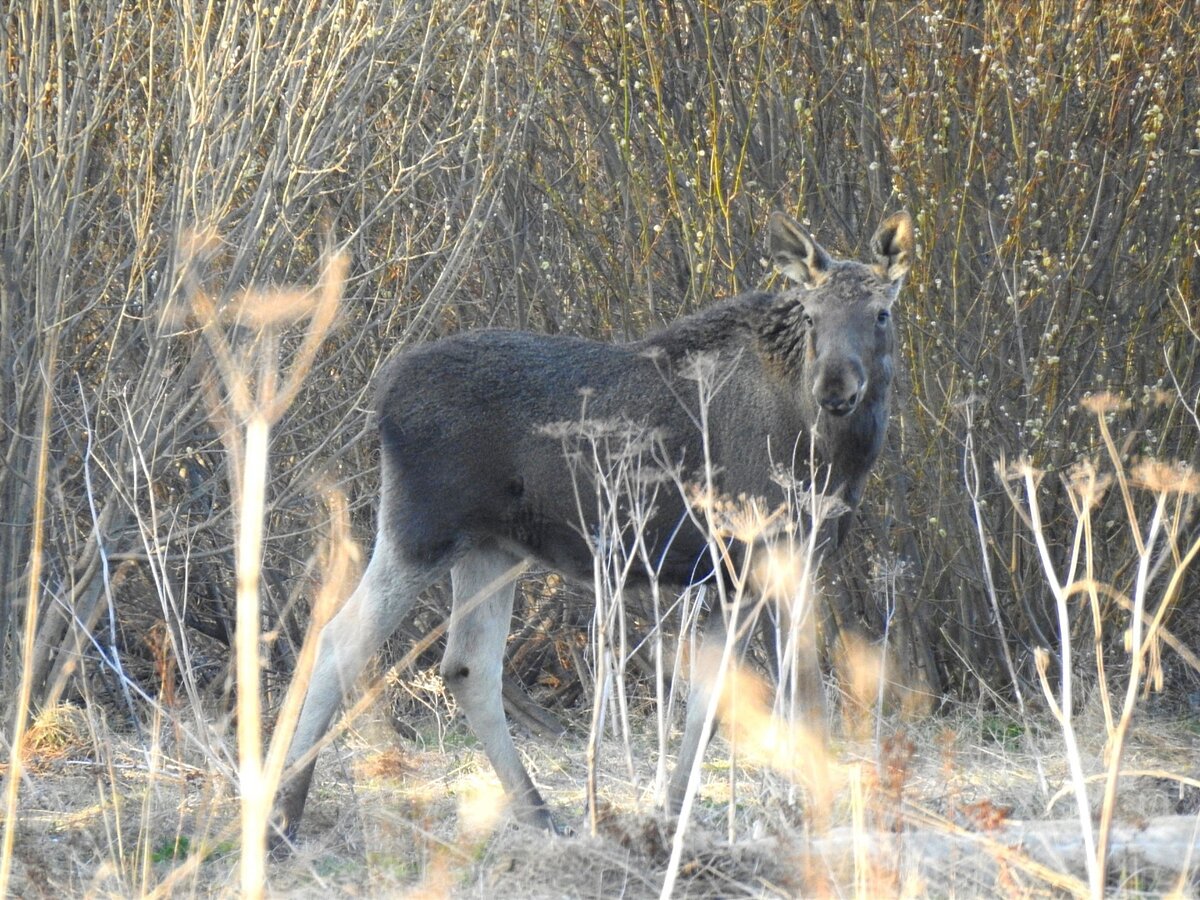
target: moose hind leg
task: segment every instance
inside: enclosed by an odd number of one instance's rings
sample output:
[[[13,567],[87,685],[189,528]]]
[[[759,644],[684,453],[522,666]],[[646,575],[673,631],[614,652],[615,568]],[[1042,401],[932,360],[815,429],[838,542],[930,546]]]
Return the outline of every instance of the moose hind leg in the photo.
[[[554,824],[544,801],[531,779],[514,745],[505,716],[502,699],[502,665],[514,599],[519,558],[492,545],[486,545],[471,551],[452,568],[453,605],[446,649],[441,666],[444,681],[465,714],[471,729],[481,742],[519,822],[554,831]]]
[[[286,769],[291,769],[324,735],[342,699],[372,656],[399,625],[421,591],[434,582],[446,569],[435,565],[406,563],[391,545],[385,530],[381,530],[372,556],[357,588],[343,606],[324,626],[318,639],[317,655],[308,683],[302,708],[287,756]],[[279,835],[294,836],[305,805],[315,765],[314,756],[284,782],[279,791],[274,808],[272,841],[277,844]]]

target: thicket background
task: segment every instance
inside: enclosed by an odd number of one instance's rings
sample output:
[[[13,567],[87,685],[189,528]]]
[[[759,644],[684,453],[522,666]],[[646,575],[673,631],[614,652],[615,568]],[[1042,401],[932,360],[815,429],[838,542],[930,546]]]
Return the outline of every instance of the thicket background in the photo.
[[[1197,462],[1200,239],[1200,27],[1193,3],[744,2],[553,0],[297,3],[258,7],[212,2],[30,2],[8,6],[0,36],[0,697],[15,694],[37,495],[46,499],[34,700],[94,691],[133,714],[118,668],[153,695],[176,655],[213,697],[227,695],[234,613],[232,468],[205,394],[212,361],[190,312],[189,292],[202,288],[222,303],[246,287],[317,282],[324,247],[344,247],[352,260],[338,322],[297,401],[273,433],[263,616],[270,638],[269,697],[285,686],[316,584],[327,491],[346,492],[359,538],[369,547],[377,482],[369,387],[381,361],[400,347],[465,327],[501,325],[624,341],[720,297],[767,283],[763,227],[772,208],[803,218],[830,250],[859,254],[880,218],[907,207],[919,226],[919,256],[897,317],[902,355],[890,446],[856,530],[859,563],[837,605],[844,622],[877,637],[887,623],[907,676],[938,698],[1010,695],[1001,634],[1023,678],[1032,676],[1032,648],[1057,646],[1052,600],[1027,533],[992,463],[1028,455],[1041,470],[1051,549],[1065,565],[1074,521],[1060,477],[1077,460],[1100,455],[1094,417],[1076,407],[1089,392],[1113,391],[1132,403],[1111,417],[1123,453]],[[1108,497],[1096,518],[1119,585],[1134,554],[1118,498]],[[1199,599],[1193,579],[1167,625],[1194,647]],[[1169,656],[1166,691],[1183,700],[1196,678]],[[38,483],[38,438],[46,402],[50,467]],[[1000,620],[988,592],[975,512],[979,512]],[[243,350],[268,352],[247,327],[232,333]],[[1091,634],[1090,612],[1078,608],[1078,635]],[[1185,504],[1183,544],[1198,527]]]

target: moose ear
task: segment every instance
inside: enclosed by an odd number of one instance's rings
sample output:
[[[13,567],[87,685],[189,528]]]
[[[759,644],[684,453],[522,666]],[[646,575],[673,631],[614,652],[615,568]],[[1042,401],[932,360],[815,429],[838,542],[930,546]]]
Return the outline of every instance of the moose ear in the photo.
[[[908,212],[899,212],[886,219],[878,228],[871,241],[871,248],[875,258],[875,267],[880,276],[889,283],[897,282],[909,271],[913,257],[913,222]]]
[[[829,255],[799,224],[786,215],[778,211],[771,214],[769,223],[768,249],[775,268],[789,278],[809,287],[816,287],[827,279],[831,263]]]

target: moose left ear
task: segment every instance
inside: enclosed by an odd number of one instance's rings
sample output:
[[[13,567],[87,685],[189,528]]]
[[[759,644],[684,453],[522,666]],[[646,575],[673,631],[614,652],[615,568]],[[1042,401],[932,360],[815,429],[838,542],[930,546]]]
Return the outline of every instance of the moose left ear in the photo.
[[[901,211],[887,218],[878,228],[871,241],[871,248],[875,258],[875,269],[885,281],[895,282],[902,278],[909,271],[913,257],[913,224],[909,213]]]

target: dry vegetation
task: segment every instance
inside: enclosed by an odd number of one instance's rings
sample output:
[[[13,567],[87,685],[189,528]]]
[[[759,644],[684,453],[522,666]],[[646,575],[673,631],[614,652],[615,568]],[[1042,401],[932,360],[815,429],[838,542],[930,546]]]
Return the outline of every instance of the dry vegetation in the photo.
[[[0,654],[5,798],[0,883],[20,896],[232,894],[244,878],[238,769],[256,761],[252,693],[270,733],[318,598],[353,581],[346,527],[368,542],[376,480],[368,406],[372,373],[394,348],[460,328],[494,324],[623,340],[767,277],[760,230],[773,207],[802,215],[829,246],[844,251],[888,210],[910,208],[919,228],[919,255],[899,316],[903,351],[890,448],[851,539],[857,550],[825,591],[826,675],[835,715],[830,801],[821,817],[779,768],[713,751],[692,828],[679,846],[651,810],[658,741],[653,667],[630,665],[619,717],[635,726],[603,747],[599,834],[562,842],[496,828],[486,769],[426,675],[436,647],[388,678],[384,705],[401,710],[407,739],[354,732],[323,760],[300,854],[266,872],[272,892],[653,896],[673,877],[678,895],[1065,892],[1195,890],[1196,834],[1171,844],[1169,814],[1196,815],[1200,677],[1197,482],[1200,430],[1200,16],[1192,3],[825,2],[325,2],[251,8],[240,3],[30,0],[7,7],[0,28]],[[540,782],[580,831],[592,672],[585,655],[591,598],[545,577],[531,579],[511,648],[512,712],[530,725],[521,685],[575,726],[566,738],[522,742]],[[1044,819],[1084,852],[1041,852],[1006,830],[1009,819]],[[348,259],[335,323],[324,317],[337,253]],[[1142,826],[1168,857],[1127,850]],[[441,620],[433,604],[410,627],[423,635]],[[263,475],[261,516],[246,487]],[[253,450],[269,431],[269,458]]]

